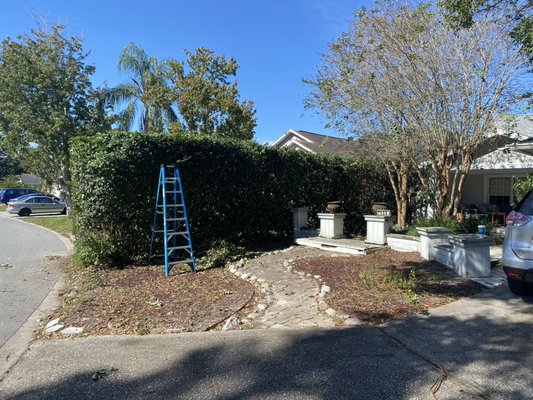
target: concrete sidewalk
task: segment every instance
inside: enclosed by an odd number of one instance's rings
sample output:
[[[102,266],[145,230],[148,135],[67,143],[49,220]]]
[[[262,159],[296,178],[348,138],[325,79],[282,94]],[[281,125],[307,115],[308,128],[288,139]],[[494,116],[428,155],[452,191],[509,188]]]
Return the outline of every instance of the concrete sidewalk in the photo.
[[[0,398],[19,399],[234,399],[242,398],[276,399],[533,399],[533,303],[511,296],[506,287],[487,291],[476,297],[461,300],[435,310],[429,316],[417,316],[376,328],[364,327],[336,329],[264,330],[232,331],[137,337],[100,337],[39,342],[35,343],[0,385]],[[434,398],[429,388],[441,385]],[[446,379],[442,381],[440,368],[446,369]]]

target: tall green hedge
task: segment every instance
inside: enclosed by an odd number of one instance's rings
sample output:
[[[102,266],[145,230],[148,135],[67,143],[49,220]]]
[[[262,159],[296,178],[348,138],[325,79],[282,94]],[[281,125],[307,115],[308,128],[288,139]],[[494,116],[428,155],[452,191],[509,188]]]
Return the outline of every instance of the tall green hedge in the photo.
[[[309,206],[311,215],[324,211],[327,201],[342,200],[347,214],[345,228],[347,232],[356,233],[364,229],[363,213],[367,213],[375,200],[387,200],[388,184],[383,170],[374,162],[315,155],[291,150],[276,149],[250,142],[233,142],[194,136],[182,136],[113,132],[105,135],[77,138],[73,141],[71,158],[73,185],[72,207],[77,235],[77,249],[83,261],[112,264],[145,261],[149,242],[160,164],[177,164],[180,168],[194,245],[200,252],[209,248],[212,242],[224,239],[230,241],[262,239],[276,235],[290,234],[292,226],[292,207]]]

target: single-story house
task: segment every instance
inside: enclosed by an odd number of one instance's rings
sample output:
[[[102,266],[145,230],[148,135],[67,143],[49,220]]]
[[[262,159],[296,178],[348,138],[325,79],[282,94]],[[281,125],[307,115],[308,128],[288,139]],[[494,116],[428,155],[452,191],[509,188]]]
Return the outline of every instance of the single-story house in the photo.
[[[463,193],[462,203],[466,209],[474,205],[483,213],[496,212],[506,213],[510,211],[512,205],[515,201],[513,187],[515,180],[533,173],[533,114],[515,117],[511,135],[501,132],[485,145],[481,146],[473,162],[471,170],[466,178]]]
[[[468,212],[473,210],[481,214],[495,214],[501,224],[515,201],[513,190],[515,180],[533,173],[533,114],[517,116],[512,119],[512,128],[501,126],[495,135],[488,140],[478,151],[475,157],[470,171],[465,180],[462,199],[463,209]],[[340,138],[299,130],[290,129],[271,145],[280,148],[288,148],[315,153],[327,153],[340,156],[349,155],[355,155],[364,156],[359,143],[355,140]]]

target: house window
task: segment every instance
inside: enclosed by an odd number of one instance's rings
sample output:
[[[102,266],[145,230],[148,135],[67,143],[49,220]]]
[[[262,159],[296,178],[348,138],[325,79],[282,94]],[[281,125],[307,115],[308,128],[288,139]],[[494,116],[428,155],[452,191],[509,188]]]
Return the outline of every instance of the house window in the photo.
[[[489,178],[489,203],[500,206],[508,206],[511,204],[512,192],[512,177],[495,177],[493,178]]]

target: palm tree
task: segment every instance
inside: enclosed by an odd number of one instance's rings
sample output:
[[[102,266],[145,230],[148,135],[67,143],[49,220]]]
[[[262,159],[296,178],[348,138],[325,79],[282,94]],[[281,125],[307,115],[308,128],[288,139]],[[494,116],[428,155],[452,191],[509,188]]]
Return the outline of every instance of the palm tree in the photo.
[[[117,108],[127,104],[117,115],[117,120],[119,129],[127,130],[133,127],[139,121],[139,129],[145,132],[154,131],[161,132],[169,123],[177,120],[176,112],[171,107],[170,91],[165,78],[168,66],[168,61],[159,62],[155,57],[148,57],[143,49],[133,43],[129,43],[123,50],[119,60],[118,67],[119,71],[127,73],[130,77],[130,81],[121,84],[110,90],[110,100]]]

